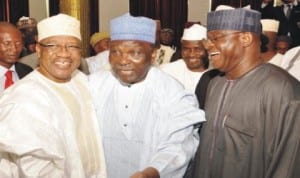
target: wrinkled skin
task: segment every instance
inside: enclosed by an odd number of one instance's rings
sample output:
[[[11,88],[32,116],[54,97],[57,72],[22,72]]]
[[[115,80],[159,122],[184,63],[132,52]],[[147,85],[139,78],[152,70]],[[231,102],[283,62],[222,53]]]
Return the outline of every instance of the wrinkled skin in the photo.
[[[146,77],[149,70],[151,66],[151,61],[155,58],[155,54],[153,51],[153,47],[150,43],[139,41],[129,41],[121,40],[119,41],[111,41],[110,46],[110,52],[109,59],[113,73],[120,82],[128,85],[136,83],[143,81]]]

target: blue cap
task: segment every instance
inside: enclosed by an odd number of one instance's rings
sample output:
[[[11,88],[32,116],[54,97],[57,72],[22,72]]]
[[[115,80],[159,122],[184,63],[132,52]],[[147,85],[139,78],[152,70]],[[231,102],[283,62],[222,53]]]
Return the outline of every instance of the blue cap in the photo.
[[[259,34],[261,33],[261,27],[260,20],[261,16],[260,12],[254,10],[243,8],[239,8],[235,9],[230,9],[218,10],[211,12],[208,13],[207,20],[207,29],[208,31],[217,30],[234,30],[246,32],[253,32]]]
[[[110,27],[111,41],[120,40],[135,40],[148,42],[153,44],[155,43],[156,33],[156,22],[153,20],[149,18],[145,17],[133,17],[128,13],[126,14],[118,17],[111,20],[110,23]]]

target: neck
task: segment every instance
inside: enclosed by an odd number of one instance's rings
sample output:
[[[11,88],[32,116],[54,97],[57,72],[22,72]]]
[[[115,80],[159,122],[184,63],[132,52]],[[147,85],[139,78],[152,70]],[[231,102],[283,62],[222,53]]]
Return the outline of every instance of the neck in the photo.
[[[228,80],[234,80],[240,78],[255,68],[263,63],[263,59],[262,61],[259,57],[258,60],[255,60],[244,64],[242,63],[239,64],[239,66],[236,66],[236,70],[233,70],[229,72],[225,72],[225,75]]]

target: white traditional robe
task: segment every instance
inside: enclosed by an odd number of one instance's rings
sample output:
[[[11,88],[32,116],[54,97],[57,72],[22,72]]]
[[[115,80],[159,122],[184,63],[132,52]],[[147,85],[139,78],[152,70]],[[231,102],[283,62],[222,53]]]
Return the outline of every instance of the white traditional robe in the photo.
[[[85,75],[78,71],[74,72],[73,77],[68,83],[56,83],[48,79],[35,70],[13,86],[4,91],[0,97],[0,177],[21,177],[74,178],[106,178],[106,171],[103,150],[95,113],[87,86],[87,79]]]
[[[179,59],[179,60],[161,66],[160,68],[165,72],[169,74],[183,84],[185,88],[186,89],[191,92],[195,92],[196,87],[202,75],[206,70],[202,72],[194,72],[188,69],[183,59]]]
[[[280,66],[282,62],[283,55],[279,53],[275,53],[277,54],[271,58],[268,62],[275,65],[280,67]]]
[[[90,73],[93,73],[99,70],[105,70],[110,69],[109,58],[109,50],[107,50],[102,52],[97,54],[97,55],[86,58],[86,60],[88,67]]]
[[[198,109],[196,98],[193,93],[187,93],[179,83],[171,77],[156,68],[151,68],[145,80],[136,84],[129,86],[124,86],[108,71],[102,71],[90,75],[90,83],[99,121],[101,133],[103,138],[108,177],[113,178],[121,178],[128,177],[137,171],[141,171],[147,167],[153,167],[158,170],[161,178],[182,178],[185,171],[190,160],[194,155],[199,142],[197,130],[194,125],[204,121],[204,112]]]
[[[287,51],[283,57],[281,65],[281,67],[288,71],[290,74],[300,81],[300,46],[296,47],[295,47]]]

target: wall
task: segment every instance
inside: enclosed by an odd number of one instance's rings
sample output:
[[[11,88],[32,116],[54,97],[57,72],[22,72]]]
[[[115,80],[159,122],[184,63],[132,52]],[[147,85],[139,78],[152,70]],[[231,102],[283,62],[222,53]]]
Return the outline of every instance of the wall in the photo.
[[[113,18],[123,14],[127,12],[129,12],[129,0],[99,0],[99,30],[102,31],[109,31],[109,21]],[[199,21],[203,24],[205,25],[206,23],[206,15],[211,4],[210,1],[206,0],[188,0],[189,13],[188,14],[188,21]],[[29,16],[34,18],[38,21],[47,17],[49,13],[47,5],[48,0],[29,0]]]
[[[99,0],[99,27],[100,31],[109,31],[109,21],[113,18],[117,16],[121,15],[127,12],[129,12],[129,0]],[[188,21],[199,21],[203,24],[205,25],[206,23],[206,14],[210,8],[210,0],[188,0],[189,13],[188,16]]]
[[[37,21],[41,21],[40,20],[45,18],[49,16],[48,0],[29,0],[29,16],[36,19]]]
[[[206,25],[207,17],[207,13],[210,8],[211,4],[211,0],[188,0],[188,5],[189,9],[188,16],[188,21],[199,21],[204,25]]]
[[[109,31],[109,24],[110,20],[125,13],[129,12],[129,0],[99,0],[99,30],[102,31]]]

